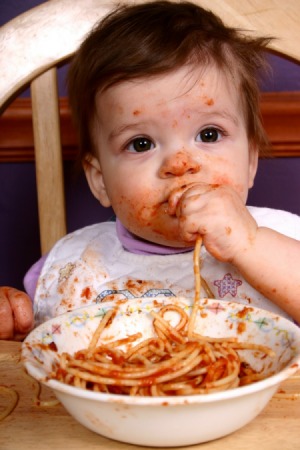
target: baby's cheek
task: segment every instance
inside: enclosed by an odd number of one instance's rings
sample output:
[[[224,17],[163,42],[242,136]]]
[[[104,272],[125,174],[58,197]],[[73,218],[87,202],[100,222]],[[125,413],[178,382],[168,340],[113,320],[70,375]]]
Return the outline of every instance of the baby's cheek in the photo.
[[[233,179],[227,175],[222,174],[220,175],[217,174],[212,177],[212,185],[221,186],[229,186],[243,198],[244,198],[247,192],[247,188],[245,191],[245,187],[243,183],[239,183],[235,181],[231,180]]]
[[[113,203],[113,207],[116,214],[121,221],[126,225],[125,222],[131,225],[135,224],[144,227],[148,225],[150,220],[153,215],[152,209],[150,205],[146,195],[142,195],[137,198],[129,198],[123,195]]]
[[[215,174],[212,178],[212,183],[210,184],[221,185],[230,185],[232,184],[232,180],[231,179],[228,175],[224,174]]]

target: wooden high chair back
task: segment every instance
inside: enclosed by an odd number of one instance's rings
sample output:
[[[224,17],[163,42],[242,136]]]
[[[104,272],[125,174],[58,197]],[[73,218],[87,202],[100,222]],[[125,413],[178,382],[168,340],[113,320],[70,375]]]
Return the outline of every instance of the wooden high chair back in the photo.
[[[0,29],[0,111],[4,110],[15,96],[30,85],[31,91],[37,185],[41,248],[42,253],[47,252],[59,238],[66,234],[66,222],[62,157],[56,71],[56,67],[69,59],[93,25],[114,7],[115,2],[107,0],[49,0],[10,21]],[[298,41],[300,37],[300,0],[254,0],[247,2],[236,0],[194,0],[195,2],[219,15],[228,24],[264,36],[269,35],[278,38],[269,44],[273,50],[290,58],[300,61],[300,47]]]

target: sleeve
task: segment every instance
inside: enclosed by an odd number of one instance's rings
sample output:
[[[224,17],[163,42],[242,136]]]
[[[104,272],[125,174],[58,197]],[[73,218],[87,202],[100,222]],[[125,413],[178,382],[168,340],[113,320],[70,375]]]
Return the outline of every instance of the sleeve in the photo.
[[[278,232],[296,240],[300,241],[300,216],[286,211],[270,209],[271,208],[252,207],[248,207],[249,211],[256,221],[259,226],[264,226],[272,229]]]
[[[30,268],[25,275],[23,282],[25,290],[31,299],[33,301],[35,294],[37,283],[44,264],[48,255],[49,254],[45,254],[35,263]]]

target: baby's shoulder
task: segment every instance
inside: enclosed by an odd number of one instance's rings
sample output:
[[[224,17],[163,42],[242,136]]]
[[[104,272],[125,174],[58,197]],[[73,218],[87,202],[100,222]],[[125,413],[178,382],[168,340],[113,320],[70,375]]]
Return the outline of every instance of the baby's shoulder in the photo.
[[[105,253],[107,245],[111,248],[116,247],[120,247],[120,243],[116,231],[116,226],[115,222],[104,222],[91,225],[74,231],[68,234],[58,241],[49,253],[47,260],[48,264],[56,260],[62,260],[80,258],[88,250],[94,249],[94,252]]]

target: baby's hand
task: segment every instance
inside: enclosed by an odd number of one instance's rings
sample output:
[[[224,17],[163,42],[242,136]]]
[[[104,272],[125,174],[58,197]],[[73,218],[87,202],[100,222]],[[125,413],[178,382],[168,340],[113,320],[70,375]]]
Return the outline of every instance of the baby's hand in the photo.
[[[13,340],[22,340],[29,332],[33,328],[34,324],[33,310],[32,303],[29,297],[26,293],[10,287],[0,287],[0,339]]]
[[[198,235],[202,236],[203,242],[208,252],[218,260],[234,263],[235,257],[238,257],[251,246],[255,239],[257,228],[257,224],[246,208],[242,199],[234,189],[227,185],[208,185],[199,183],[195,183],[173,191],[169,199],[169,214],[178,216],[179,222],[179,226],[182,239],[186,242],[191,242],[195,241]]]

